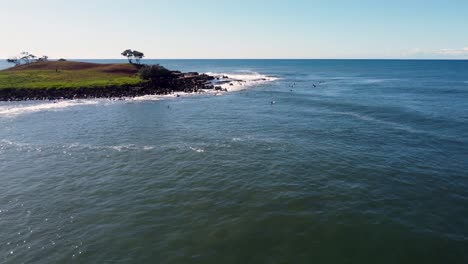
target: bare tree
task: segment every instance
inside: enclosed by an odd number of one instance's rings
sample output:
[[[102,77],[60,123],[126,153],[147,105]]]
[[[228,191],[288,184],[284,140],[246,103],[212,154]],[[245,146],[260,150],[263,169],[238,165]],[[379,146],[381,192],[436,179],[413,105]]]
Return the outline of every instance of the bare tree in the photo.
[[[25,64],[29,64],[30,62],[29,52],[26,52],[24,51],[20,53],[20,61],[24,62]]]
[[[48,61],[48,56],[43,56],[39,58],[36,56],[28,52],[23,52],[25,51],[21,52],[19,56],[12,57],[7,59],[7,62],[15,64],[15,66],[18,66],[22,64],[27,64],[40,61]]]
[[[24,52],[24,51],[20,53],[20,60],[22,61],[26,64],[32,63],[37,61],[37,56],[34,55],[28,52]]]

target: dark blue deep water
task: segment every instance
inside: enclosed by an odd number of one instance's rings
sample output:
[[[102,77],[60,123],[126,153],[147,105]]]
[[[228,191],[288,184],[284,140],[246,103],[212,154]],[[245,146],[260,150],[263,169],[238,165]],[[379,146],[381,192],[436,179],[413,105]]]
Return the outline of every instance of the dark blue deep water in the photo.
[[[275,77],[268,81],[217,96],[205,95],[118,101],[96,100],[49,102],[0,102],[0,263],[426,263],[468,263],[468,61],[294,60],[169,60],[156,62],[178,70]]]

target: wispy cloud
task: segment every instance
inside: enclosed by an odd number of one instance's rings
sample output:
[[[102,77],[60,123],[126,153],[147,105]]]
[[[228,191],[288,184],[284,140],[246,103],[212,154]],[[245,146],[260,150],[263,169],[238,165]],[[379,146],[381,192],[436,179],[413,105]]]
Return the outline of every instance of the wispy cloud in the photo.
[[[444,48],[437,50],[428,50],[417,48],[415,48],[402,52],[402,56],[405,57],[420,57],[418,58],[427,57],[433,57],[454,58],[464,58],[468,57],[468,47],[463,47],[465,48]]]
[[[444,55],[453,56],[468,55],[468,47],[464,47],[466,48],[458,49],[440,49],[438,52],[439,54]]]

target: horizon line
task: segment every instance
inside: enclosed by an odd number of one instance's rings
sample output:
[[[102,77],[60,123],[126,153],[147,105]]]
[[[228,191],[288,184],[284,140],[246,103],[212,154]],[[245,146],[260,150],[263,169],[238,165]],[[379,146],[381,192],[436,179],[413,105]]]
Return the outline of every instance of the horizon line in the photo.
[[[461,61],[468,60],[468,58],[145,58],[141,61],[148,60],[454,60]],[[63,58],[68,60],[128,60],[125,58]],[[62,59],[62,58],[48,58],[52,61]],[[9,58],[0,58],[0,60],[6,61]]]

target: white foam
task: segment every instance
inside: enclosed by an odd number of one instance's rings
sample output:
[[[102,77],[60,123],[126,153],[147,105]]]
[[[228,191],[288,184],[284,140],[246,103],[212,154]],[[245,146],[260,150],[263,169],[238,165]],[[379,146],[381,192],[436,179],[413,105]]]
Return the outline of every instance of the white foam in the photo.
[[[222,89],[226,91],[231,92],[243,90],[253,86],[278,80],[280,78],[264,75],[256,72],[248,71],[240,71],[233,73],[221,73],[207,72],[206,74],[219,78],[219,80],[212,81],[214,86],[221,86]],[[163,95],[147,95],[139,96],[132,98],[126,98],[127,101],[156,101],[168,99],[173,99],[181,97],[193,96],[200,95],[208,95],[219,96],[224,94],[224,92],[217,91],[213,89],[205,89],[198,93],[194,93],[176,92],[171,94]],[[229,78],[222,78],[226,76]],[[224,83],[217,83],[219,82],[226,82]]]
[[[142,150],[147,151],[152,150],[156,147],[155,146],[143,145],[145,146],[140,146],[132,144],[128,144],[126,145],[120,145],[99,147],[97,148],[106,149],[111,149],[115,150],[119,152],[123,151],[136,150]]]
[[[156,147],[155,146],[149,145],[142,145],[144,146],[132,144],[114,145],[96,145],[84,144],[75,143],[63,146],[64,148],[73,149],[75,148],[80,149],[104,150],[112,150],[120,152],[125,151],[142,150],[147,151],[152,150]]]
[[[22,150],[29,152],[36,151],[40,152],[45,148],[58,151],[71,156],[70,152],[84,150],[82,149],[93,150],[114,151],[118,152],[131,151],[149,151],[153,150],[157,147],[153,145],[137,145],[133,144],[111,145],[95,145],[87,144],[75,143],[60,145],[56,145],[50,144],[44,145],[23,143],[10,141],[11,140],[1,139],[0,142],[0,150],[6,150],[12,148]]]
[[[134,101],[157,101],[162,100],[175,99],[181,97],[193,96],[198,95],[202,95],[207,93],[211,93],[211,91],[209,90],[204,90],[204,92],[200,93],[192,93],[180,92],[176,92],[171,94],[163,95],[150,95],[138,96],[131,98],[126,98],[126,100],[131,102]]]
[[[133,98],[129,98],[126,100],[135,101],[158,101],[164,99],[164,96],[160,95],[146,95],[142,96],[138,96]]]
[[[220,86],[225,89],[229,92],[243,90],[250,87],[270,82],[274,81],[279,80],[279,78],[258,73],[259,72],[247,71],[236,71],[238,72],[226,73],[221,73],[209,72],[205,74],[213,76],[220,79],[218,80],[226,83],[218,84],[214,83],[215,86]],[[222,77],[228,77],[227,79]]]
[[[205,150],[200,148],[198,148],[190,147],[190,149],[198,153],[202,153],[206,151]]]
[[[32,104],[7,106],[0,106],[0,116],[4,116],[8,117],[21,115],[24,114],[33,113],[43,111],[50,111],[59,110],[71,107],[79,106],[84,105],[94,105],[99,102],[96,100],[65,100],[61,101],[49,102],[43,103],[45,102],[38,103],[36,102]]]
[[[158,101],[162,99],[163,98],[159,95],[145,95],[141,96],[138,96],[133,98],[129,98],[128,100],[133,101]]]
[[[220,79],[213,82],[214,86],[220,86],[224,90],[229,92],[238,91],[257,85],[278,80],[280,78],[264,75],[256,72],[250,71],[240,71],[231,73],[209,72],[205,73]],[[207,95],[218,96],[223,95],[224,92],[217,91],[213,89],[205,89],[198,93],[194,93],[176,92],[171,94],[165,95],[149,95],[139,96],[132,98],[126,98],[127,101],[156,101],[168,99],[175,99],[181,97],[193,96],[200,95]],[[216,83],[218,82],[226,82],[224,83]],[[226,76],[229,78],[222,78]]]
[[[35,151],[40,152],[42,151],[42,147],[37,145],[31,145],[33,144],[14,142],[9,140],[3,139],[1,140],[0,141],[0,150],[4,150],[11,147],[15,149],[23,150],[28,152],[32,152]]]

